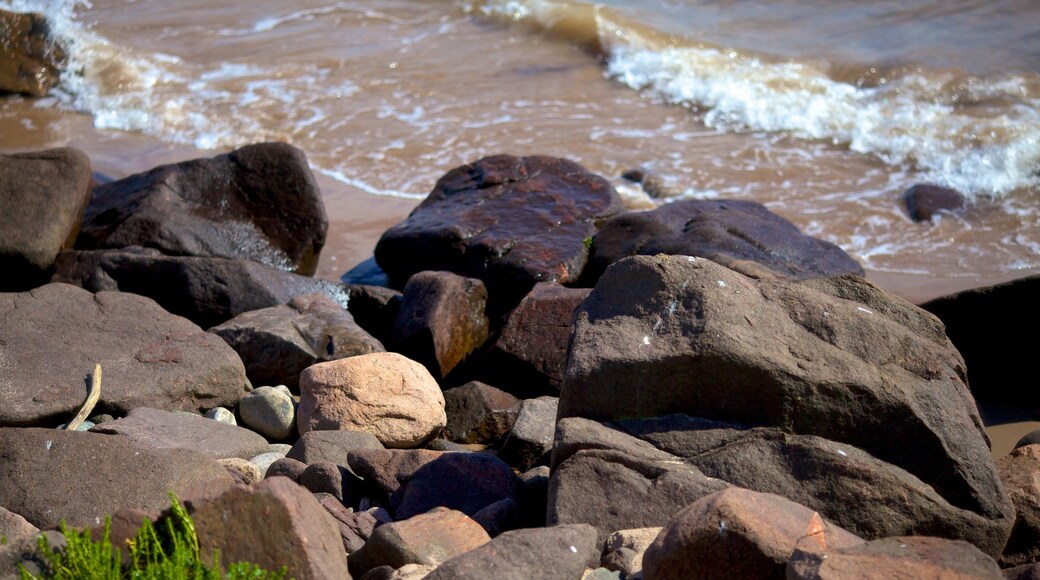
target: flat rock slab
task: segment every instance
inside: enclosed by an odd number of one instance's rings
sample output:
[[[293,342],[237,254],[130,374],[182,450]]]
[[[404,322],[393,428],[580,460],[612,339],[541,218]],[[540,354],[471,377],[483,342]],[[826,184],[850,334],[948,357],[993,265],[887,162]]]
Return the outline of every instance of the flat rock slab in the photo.
[[[814,542],[800,542],[790,559],[785,577],[792,580],[837,580],[851,578],[937,578],[991,580],[1003,580],[1008,577],[1003,574],[995,561],[968,542],[928,537],[886,537],[852,547],[820,550]]]
[[[124,415],[135,407],[148,406],[162,409],[199,411],[219,406],[233,406],[243,394],[246,378],[240,358],[219,337],[206,333],[184,318],[168,313],[150,299],[131,294],[108,292],[94,294],[66,284],[49,284],[29,292],[0,294],[0,358],[0,425],[24,426],[62,423],[72,417],[87,397],[87,377],[99,363],[103,371],[101,398],[95,411]]]
[[[665,254],[694,256],[708,259],[755,278],[778,278],[795,280],[851,274],[863,274],[863,269],[855,260],[834,244],[805,235],[789,221],[771,212],[759,203],[745,200],[683,200],[664,205],[654,210],[621,215],[605,223],[593,241],[586,281],[591,285],[610,264],[627,256]]]
[[[0,271],[4,272],[0,289],[24,290],[33,287],[46,280],[47,272],[62,249],[71,246],[82,217],[83,210],[90,196],[91,174],[90,161],[82,151],[70,147],[36,152],[0,156],[0,215],[5,216],[0,228]]]
[[[161,449],[189,449],[217,459],[234,458],[248,459],[266,452],[269,444],[261,435],[244,428],[226,424],[199,416],[181,412],[173,412],[143,407],[132,409],[126,417],[103,423],[92,428],[92,432],[125,436],[139,446]]]
[[[100,525],[105,517],[121,508],[131,508],[156,513],[170,506],[170,491],[182,500],[218,494],[233,485],[233,480],[224,467],[216,460],[196,452],[182,449],[154,449],[137,445],[123,436],[36,428],[0,428],[0,506],[19,514],[41,529],[56,527],[62,520],[75,527]]]
[[[148,296],[173,313],[189,319],[204,328],[209,328],[246,312],[283,304],[300,295],[316,293],[326,294],[344,309],[348,302],[347,292],[342,284],[289,273],[253,261],[204,257],[166,256],[153,249],[132,247],[119,250],[63,251],[56,260],[53,281],[78,285],[93,292],[115,290]]]
[[[621,200],[610,184],[603,178],[570,161],[548,157],[518,157],[499,155],[453,169],[440,179],[431,193],[405,220],[386,231],[375,248],[375,258],[395,287],[401,287],[411,275],[424,270],[444,270],[485,281],[493,302],[500,293],[514,304],[538,281],[572,282],[578,279],[585,265],[588,253],[584,240],[592,236],[600,222],[622,211]]]
[[[285,565],[288,577],[299,579],[328,580],[350,579],[346,556],[336,520],[326,511],[310,492],[286,478],[274,477],[247,487],[239,485],[215,498],[191,503],[187,506],[199,538],[200,559],[211,562],[217,550],[223,562],[251,562],[269,570],[277,570]]]
[[[485,580],[492,577],[498,580],[526,580],[534,578],[545,580],[571,580],[582,577],[585,568],[595,568],[598,564],[600,548],[595,529],[590,526],[578,524],[540,528],[516,530],[503,533],[488,543],[446,561],[424,578],[428,580]]]
[[[282,270],[313,276],[326,237],[328,222],[319,189],[303,152],[287,143],[262,143],[247,146],[209,159],[197,159],[160,167],[97,187],[84,216],[83,226],[76,243],[79,249],[110,249],[131,246],[153,247],[169,255],[220,257],[251,260]]]
[[[1014,512],[997,474],[979,414],[965,382],[964,362],[944,334],[942,324],[927,312],[890,295],[857,276],[802,281],[754,280],[708,260],[685,256],[628,257],[609,268],[577,313],[568,368],[560,398],[560,417],[579,416],[605,421],[679,413],[747,425],[779,427],[786,432],[809,435],[849,444],[908,471],[933,488],[952,505],[972,511],[1010,531]],[[1003,540],[995,536],[983,549],[998,555]]]
[[[308,294],[295,297],[286,304],[244,313],[209,330],[224,339],[242,357],[248,376],[253,385],[286,385],[292,390],[298,389],[299,374],[304,369],[316,363],[385,350],[381,343],[357,325],[350,313],[324,294]]]

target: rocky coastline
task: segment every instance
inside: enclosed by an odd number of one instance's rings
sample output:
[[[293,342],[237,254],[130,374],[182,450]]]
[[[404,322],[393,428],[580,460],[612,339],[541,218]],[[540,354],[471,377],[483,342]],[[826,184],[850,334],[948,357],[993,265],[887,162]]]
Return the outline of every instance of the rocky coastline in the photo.
[[[1032,393],[1012,383],[1026,347],[993,330],[1028,322],[1035,277],[914,306],[866,281],[858,264],[834,245],[809,237],[759,204],[721,200],[675,202],[653,211],[627,212],[608,181],[565,159],[495,155],[449,171],[408,218],[385,232],[373,252],[377,268],[346,273],[340,283],[311,277],[329,229],[322,198],[302,151],[283,143],[263,143],[98,184],[82,151],[64,149],[0,156],[0,257],[5,273],[0,291],[0,566],[0,577],[17,577],[17,565],[39,566],[34,538],[61,523],[96,529],[111,515],[116,539],[130,538],[143,518],[160,518],[171,491],[186,501],[205,553],[287,570],[295,578],[486,578],[491,571],[508,578],[887,577],[890,573],[977,578],[1027,578],[1040,573],[1036,484],[1040,447],[1027,437],[1011,455],[994,462],[975,399],[1034,404]],[[63,430],[87,397],[95,364],[104,369],[97,402],[78,430]]]

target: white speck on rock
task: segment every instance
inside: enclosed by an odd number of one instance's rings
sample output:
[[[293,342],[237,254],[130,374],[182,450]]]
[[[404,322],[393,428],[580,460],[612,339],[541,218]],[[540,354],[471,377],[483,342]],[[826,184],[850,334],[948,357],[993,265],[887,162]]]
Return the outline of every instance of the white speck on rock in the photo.
[[[864,312],[868,314],[872,314],[874,313],[870,310],[862,307],[857,307],[857,310]]]
[[[724,281],[720,280],[717,281],[718,286],[722,288],[726,288],[726,284]]]
[[[570,546],[570,548],[569,548],[572,553],[577,553],[577,548],[574,546]]]
[[[721,520],[719,526],[719,533],[720,537],[724,535],[726,530],[726,524],[725,520]]]
[[[45,447],[48,451],[49,450],[52,448],[53,444],[54,443],[50,440],[47,440],[45,443]]]
[[[648,335],[644,335],[643,339],[642,341],[643,345],[650,345],[650,340]]]
[[[847,453],[844,451],[838,448],[837,453],[840,455],[844,457],[848,457]]]

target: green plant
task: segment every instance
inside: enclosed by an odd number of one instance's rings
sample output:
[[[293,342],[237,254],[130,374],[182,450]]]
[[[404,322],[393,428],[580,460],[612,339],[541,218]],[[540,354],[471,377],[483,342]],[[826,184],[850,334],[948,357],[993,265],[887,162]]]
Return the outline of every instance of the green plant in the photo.
[[[111,519],[107,517],[102,539],[95,542],[91,537],[90,530],[76,531],[62,522],[61,529],[68,545],[62,551],[51,548],[45,536],[41,536],[38,541],[39,551],[45,562],[45,570],[41,576],[35,576],[22,565],[20,570],[21,580],[69,580],[87,578],[99,580],[145,579],[182,580],[280,580],[286,577],[285,567],[275,574],[253,564],[242,562],[230,565],[226,574],[221,573],[218,553],[214,555],[212,564],[201,562],[199,543],[191,517],[171,492],[171,512],[156,525],[146,518],[133,539],[128,541],[129,561],[124,567],[121,551],[112,544],[110,537]]]

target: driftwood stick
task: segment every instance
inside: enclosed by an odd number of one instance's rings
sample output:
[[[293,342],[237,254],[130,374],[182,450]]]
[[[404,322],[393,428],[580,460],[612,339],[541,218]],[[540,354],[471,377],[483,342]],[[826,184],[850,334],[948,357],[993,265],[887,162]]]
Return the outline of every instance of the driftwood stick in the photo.
[[[76,415],[66,426],[65,430],[75,430],[89,415],[99,400],[100,397],[102,372],[100,364],[97,364],[91,378],[89,391],[85,402]]]

